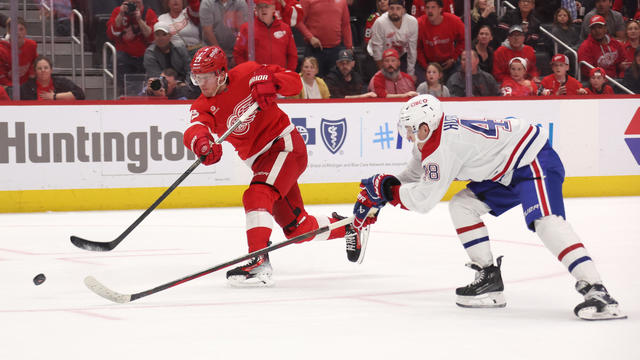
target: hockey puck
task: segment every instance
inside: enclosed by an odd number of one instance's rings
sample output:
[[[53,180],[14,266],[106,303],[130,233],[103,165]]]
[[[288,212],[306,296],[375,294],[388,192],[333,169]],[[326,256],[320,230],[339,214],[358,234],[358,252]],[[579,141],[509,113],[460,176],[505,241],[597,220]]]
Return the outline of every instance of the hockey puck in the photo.
[[[33,281],[36,286],[38,285],[41,285],[46,279],[45,275],[41,273],[37,275],[33,278]]]

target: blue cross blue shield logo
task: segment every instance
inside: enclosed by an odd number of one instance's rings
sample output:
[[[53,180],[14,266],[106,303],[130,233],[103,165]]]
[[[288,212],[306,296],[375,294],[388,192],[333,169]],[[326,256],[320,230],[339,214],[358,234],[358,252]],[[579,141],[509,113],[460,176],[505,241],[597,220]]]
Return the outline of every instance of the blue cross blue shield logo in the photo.
[[[322,118],[320,124],[321,136],[324,143],[331,153],[336,154],[342,146],[346,138],[347,126],[346,119],[344,118],[337,120],[329,120]]]

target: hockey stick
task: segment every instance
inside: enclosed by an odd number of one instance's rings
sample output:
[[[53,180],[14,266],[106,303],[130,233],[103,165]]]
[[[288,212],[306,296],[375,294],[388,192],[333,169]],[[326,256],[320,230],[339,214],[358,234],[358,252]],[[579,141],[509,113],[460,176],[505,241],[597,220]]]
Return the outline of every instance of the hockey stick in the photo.
[[[92,251],[109,251],[113,249],[151,213],[178,185],[200,165],[203,159],[199,157],[160,197],[122,233],[114,240],[107,242],[97,242],[71,235],[70,241],[79,248]],[[214,142],[220,144],[239,126],[246,121],[247,118],[257,110],[258,105],[255,101],[232,126]]]
[[[181,278],[147,290],[132,294],[123,294],[109,289],[92,276],[87,276],[84,280],[85,285],[93,292],[102,297],[113,302],[120,303],[127,303],[138,299],[170,288],[191,280],[198,278],[260,255],[279,249],[286,246],[308,238],[349,224],[353,221],[354,217],[351,216],[309,232],[253,252],[217,265],[202,271]]]

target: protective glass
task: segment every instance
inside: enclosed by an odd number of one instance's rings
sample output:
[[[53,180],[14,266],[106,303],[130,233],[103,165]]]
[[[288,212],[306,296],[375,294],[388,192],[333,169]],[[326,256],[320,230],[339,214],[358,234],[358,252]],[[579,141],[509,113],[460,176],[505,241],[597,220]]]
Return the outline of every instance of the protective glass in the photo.
[[[213,79],[217,78],[217,73],[212,72],[210,73],[195,74],[191,73],[191,75],[190,75],[192,83],[197,86]]]

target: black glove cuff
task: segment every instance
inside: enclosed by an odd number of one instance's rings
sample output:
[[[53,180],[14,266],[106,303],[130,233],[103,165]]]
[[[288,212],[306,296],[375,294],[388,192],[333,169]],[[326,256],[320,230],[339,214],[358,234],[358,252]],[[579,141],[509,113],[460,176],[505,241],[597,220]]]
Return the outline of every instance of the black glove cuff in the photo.
[[[393,195],[392,186],[401,185],[401,182],[394,176],[390,175],[384,179],[382,183],[382,188],[384,200],[388,202],[393,201]]]

